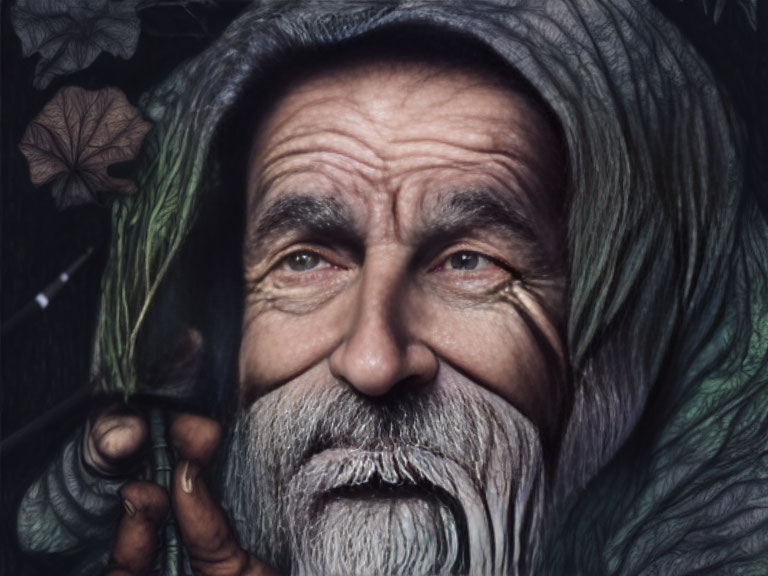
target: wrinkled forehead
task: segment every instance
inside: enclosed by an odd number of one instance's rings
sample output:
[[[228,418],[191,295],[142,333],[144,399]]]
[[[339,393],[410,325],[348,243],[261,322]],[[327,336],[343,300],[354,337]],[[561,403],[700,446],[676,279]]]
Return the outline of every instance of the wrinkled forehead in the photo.
[[[476,149],[489,149],[502,144],[505,136],[511,136],[509,128],[521,133],[547,130],[546,122],[530,100],[492,74],[416,61],[387,61],[371,60],[315,72],[295,83],[272,104],[253,134],[250,154],[252,163],[268,142],[274,146],[277,132],[282,136],[299,123],[317,128],[317,137],[329,138],[339,126],[352,132],[374,126],[380,133],[375,135],[384,138],[393,136],[381,130],[389,128],[396,130],[405,139],[422,135],[448,140],[458,137],[474,139],[466,143]],[[328,115],[329,105],[336,106],[336,115]]]
[[[403,203],[430,205],[437,195],[455,192],[457,188],[509,191],[518,196],[531,213],[559,211],[562,202],[560,182],[554,183],[563,163],[556,129],[533,99],[523,90],[518,90],[497,73],[440,62],[372,58],[316,70],[290,85],[272,105],[254,132],[248,162],[248,222],[255,221],[260,211],[278,196],[297,192],[333,195],[339,192],[363,189],[367,192],[346,198],[365,204],[386,204],[396,211],[397,191],[420,188],[422,195],[404,194]],[[375,196],[368,194],[373,188],[386,193]]]

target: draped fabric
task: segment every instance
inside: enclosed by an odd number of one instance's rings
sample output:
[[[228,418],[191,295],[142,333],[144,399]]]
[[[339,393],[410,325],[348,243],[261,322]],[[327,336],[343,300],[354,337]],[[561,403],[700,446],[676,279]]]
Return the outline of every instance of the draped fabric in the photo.
[[[315,0],[255,2],[207,51],[184,65],[142,103],[155,125],[145,145],[139,195],[114,205],[110,260],[105,271],[92,370],[101,388],[132,392],[142,385],[136,369],[136,342],[154,300],[198,219],[201,201],[234,193],[217,185],[222,168],[216,165],[216,132],[246,92],[257,88],[264,65],[301,47],[333,45],[389,26],[424,23],[472,36],[488,45],[528,79],[560,119],[569,159],[567,344],[572,372],[573,408],[563,440],[554,489],[550,535],[538,574],[696,574],[705,572],[756,574],[768,572],[768,443],[764,441],[768,415],[768,231],[753,199],[760,191],[744,189],[744,136],[740,121],[712,74],[683,36],[648,3],[628,0],[368,1]]]

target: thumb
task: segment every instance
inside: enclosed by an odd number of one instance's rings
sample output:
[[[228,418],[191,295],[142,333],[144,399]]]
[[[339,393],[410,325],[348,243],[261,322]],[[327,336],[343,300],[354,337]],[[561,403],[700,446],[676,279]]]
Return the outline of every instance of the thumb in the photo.
[[[241,549],[219,505],[213,499],[201,475],[202,466],[212,457],[220,437],[220,427],[215,421],[199,416],[181,413],[174,421],[171,428],[171,438],[181,458],[176,466],[171,499],[183,542],[187,550],[194,573],[200,576],[273,576],[277,573]]]

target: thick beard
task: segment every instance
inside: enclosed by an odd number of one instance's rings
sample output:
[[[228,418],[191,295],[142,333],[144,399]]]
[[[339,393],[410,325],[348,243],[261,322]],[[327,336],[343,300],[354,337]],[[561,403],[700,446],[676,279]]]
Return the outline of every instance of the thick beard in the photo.
[[[526,574],[530,569],[544,509],[545,487],[541,447],[535,427],[507,402],[449,370],[444,370],[439,383],[383,399],[366,398],[344,384],[310,385],[292,382],[264,396],[240,414],[233,434],[225,472],[224,504],[243,547],[287,574]]]

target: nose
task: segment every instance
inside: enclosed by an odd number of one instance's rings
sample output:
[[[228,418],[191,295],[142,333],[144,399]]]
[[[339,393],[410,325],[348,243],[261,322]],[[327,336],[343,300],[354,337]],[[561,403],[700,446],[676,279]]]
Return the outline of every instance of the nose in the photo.
[[[330,356],[330,368],[333,375],[353,387],[362,394],[375,397],[385,395],[398,386],[411,386],[427,383],[434,379],[438,366],[436,356],[426,344],[414,337],[412,329],[418,320],[408,307],[406,282],[391,258],[380,255],[367,257],[363,268],[361,281],[357,287],[354,306],[350,311],[349,321],[345,337]]]

